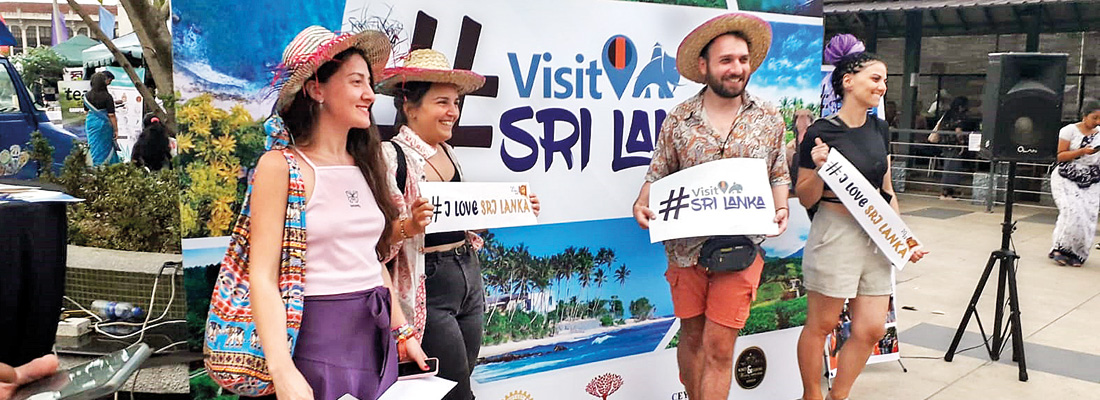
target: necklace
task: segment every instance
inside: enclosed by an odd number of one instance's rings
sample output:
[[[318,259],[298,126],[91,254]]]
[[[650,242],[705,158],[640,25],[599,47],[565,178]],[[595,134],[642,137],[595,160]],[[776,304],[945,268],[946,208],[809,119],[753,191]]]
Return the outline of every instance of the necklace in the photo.
[[[432,169],[436,174],[439,179],[440,182],[445,182],[446,180],[439,171],[430,160],[429,158],[424,158],[427,163]],[[443,154],[449,158],[449,156],[441,146],[439,150],[439,152],[443,152]]]

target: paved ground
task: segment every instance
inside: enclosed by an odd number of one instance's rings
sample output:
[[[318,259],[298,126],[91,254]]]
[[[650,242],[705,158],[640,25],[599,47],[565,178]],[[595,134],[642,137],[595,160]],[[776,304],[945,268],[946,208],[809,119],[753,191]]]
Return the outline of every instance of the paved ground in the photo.
[[[1065,399],[1100,399],[1100,317],[1100,258],[1090,259],[1083,268],[1060,267],[1047,258],[1056,212],[1048,208],[1016,207],[1013,218],[1019,221],[1012,241],[1021,257],[1018,272],[1022,327],[1029,370],[1029,382],[1019,382],[1016,364],[1010,362],[1011,346],[1004,352],[1000,362],[992,362],[982,347],[959,354],[952,363],[944,362],[943,356],[960,321],[991,252],[1000,247],[1002,208],[987,214],[983,207],[957,202],[901,195],[901,206],[907,222],[932,252],[923,262],[906,268],[898,277],[898,303],[917,310],[898,310],[902,360],[908,369],[906,374],[896,362],[869,366],[857,382],[851,398],[856,400],[875,399]],[[990,331],[994,318],[995,280],[991,280],[978,307],[979,314]],[[971,320],[960,349],[982,344],[977,324]]]

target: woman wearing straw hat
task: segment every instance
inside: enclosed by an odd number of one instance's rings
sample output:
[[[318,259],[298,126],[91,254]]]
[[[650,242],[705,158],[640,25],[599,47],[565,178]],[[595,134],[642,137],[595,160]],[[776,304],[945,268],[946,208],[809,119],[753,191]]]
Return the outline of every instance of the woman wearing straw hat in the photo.
[[[401,232],[421,232],[426,220],[397,222],[399,213],[384,182],[385,167],[379,137],[370,111],[376,97],[372,89],[375,75],[385,66],[392,48],[385,34],[373,30],[339,35],[316,25],[301,31],[287,46],[282,57],[287,71],[278,93],[275,113],[266,125],[270,141],[281,142],[293,151],[289,157],[276,150],[265,153],[258,162],[251,191],[251,233],[249,254],[250,296],[257,331],[279,399],[336,399],[348,393],[360,399],[377,399],[396,379],[397,348],[394,337],[401,341],[409,357],[423,365],[425,356],[399,308],[391,307],[390,276],[379,261],[390,253]],[[288,318],[278,284],[284,222],[288,218],[287,197],[290,177],[299,175],[304,183],[305,211],[309,223],[305,239],[287,238],[304,242],[304,300],[299,337],[292,357],[287,338]],[[295,158],[306,161],[290,165]]]
[[[405,251],[405,262],[399,257],[398,265],[395,273],[403,299],[415,302],[415,288],[406,291],[403,282],[419,282],[418,276],[425,276],[426,304],[426,320],[423,335],[424,350],[441,361],[438,376],[458,382],[444,400],[474,399],[470,386],[470,376],[480,351],[485,310],[483,280],[476,252],[481,246],[481,239],[473,232],[455,231],[420,235],[412,241],[423,241],[423,252]],[[484,84],[486,78],[471,71],[452,69],[444,54],[430,48],[411,51],[402,67],[385,69],[378,91],[394,97],[399,131],[393,140],[401,149],[408,171],[405,197],[395,197],[397,203],[412,212],[419,208],[423,200],[417,201],[416,181],[459,182],[465,179],[451,147],[445,142],[451,138],[453,128],[459,117],[461,96],[476,90]],[[387,158],[395,172],[397,152],[386,145]],[[538,198],[530,194],[532,205],[537,216],[539,208]],[[413,304],[406,307],[417,308],[424,304]],[[423,270],[414,265],[423,262]]]
[[[851,318],[850,336],[840,353],[837,377],[826,399],[845,399],[877,343],[883,336],[892,287],[892,266],[832,191],[817,174],[833,147],[840,152],[878,189],[896,212],[899,208],[891,183],[889,165],[889,134],[887,122],[868,114],[868,109],[876,107],[886,90],[887,65],[873,54],[858,51],[845,54],[836,61],[830,82],[842,104],[836,113],[813,123],[808,129],[799,150],[799,170],[796,188],[801,204],[808,208],[818,205],[805,247],[803,267],[805,285],[808,290],[807,317],[797,347],[805,400],[821,400],[822,351],[826,336],[835,329],[847,299]],[[910,261],[917,262],[928,252],[918,249],[911,254]]]

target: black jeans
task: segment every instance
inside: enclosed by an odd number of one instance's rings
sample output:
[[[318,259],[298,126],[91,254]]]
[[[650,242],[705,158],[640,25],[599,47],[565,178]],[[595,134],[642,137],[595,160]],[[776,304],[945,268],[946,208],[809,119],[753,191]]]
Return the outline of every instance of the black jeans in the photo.
[[[438,377],[458,382],[443,400],[467,400],[474,399],[470,383],[470,376],[477,361],[482,339],[485,307],[483,280],[477,255],[466,245],[450,251],[429,253],[425,257],[427,319],[422,348],[428,356],[440,358]]]

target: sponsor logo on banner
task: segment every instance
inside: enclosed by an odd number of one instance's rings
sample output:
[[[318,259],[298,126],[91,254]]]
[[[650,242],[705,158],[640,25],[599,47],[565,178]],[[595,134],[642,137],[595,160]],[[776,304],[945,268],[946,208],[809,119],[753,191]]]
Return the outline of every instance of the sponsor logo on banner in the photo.
[[[673,393],[671,397],[671,400],[688,400],[689,398],[686,391],[681,391],[679,392]]]
[[[431,223],[426,228],[426,233],[532,225],[536,224],[537,220],[527,195],[527,183],[439,182],[420,182],[421,193],[434,207]]]
[[[759,386],[764,379],[767,367],[766,356],[763,350],[759,347],[754,346],[744,349],[735,362],[734,371],[734,377],[739,386],[744,389],[753,389]]]
[[[858,170],[838,151],[831,149],[825,163],[818,173],[841,200],[844,205],[893,265],[900,270],[908,260],[909,251],[921,245],[915,236],[889,204]]]
[[[517,390],[509,393],[502,400],[535,400],[532,396],[526,392],[521,390]]]
[[[678,238],[717,235],[760,234],[774,234],[779,229],[774,222],[774,207],[772,194],[763,160],[752,158],[733,158],[709,162],[674,173],[653,183],[650,190],[650,207],[657,215],[650,225],[650,238],[654,242]],[[725,176],[729,178],[715,181],[714,176]]]

